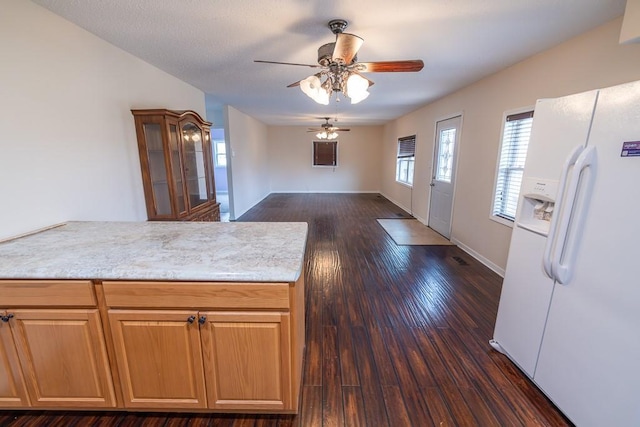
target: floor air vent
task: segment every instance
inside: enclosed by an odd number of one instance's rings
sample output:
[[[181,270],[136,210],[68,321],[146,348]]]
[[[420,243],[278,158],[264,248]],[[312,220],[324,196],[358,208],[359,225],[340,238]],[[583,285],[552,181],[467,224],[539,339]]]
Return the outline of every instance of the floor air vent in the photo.
[[[455,257],[451,257],[459,264],[465,266],[469,265],[465,260],[458,256],[453,256]]]

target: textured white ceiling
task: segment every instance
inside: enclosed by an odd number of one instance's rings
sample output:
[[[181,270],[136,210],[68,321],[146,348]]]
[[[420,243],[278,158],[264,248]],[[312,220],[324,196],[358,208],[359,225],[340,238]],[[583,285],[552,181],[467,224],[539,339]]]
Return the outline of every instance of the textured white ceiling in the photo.
[[[624,14],[625,0],[231,0],[31,0],[107,41],[204,91],[209,106],[228,104],[268,124],[281,125],[318,125],[317,117],[338,115],[341,125],[378,124],[391,120],[521,60]],[[285,87],[313,73],[312,68],[254,63],[253,59],[315,64],[318,46],[336,39],[325,24],[333,18],[346,19],[350,24],[346,31],[362,37],[365,41],[358,54],[359,61],[367,62],[389,60],[422,59],[426,65],[420,73],[371,73],[366,76],[374,81],[369,98],[353,106],[347,99],[325,106],[317,104],[296,88]]]

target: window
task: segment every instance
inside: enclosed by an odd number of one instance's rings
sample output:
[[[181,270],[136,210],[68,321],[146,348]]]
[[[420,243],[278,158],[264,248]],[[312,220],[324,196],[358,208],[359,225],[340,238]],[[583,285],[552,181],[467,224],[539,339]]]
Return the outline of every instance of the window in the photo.
[[[533,111],[529,110],[506,115],[503,127],[503,132],[498,164],[492,213],[492,218],[505,224],[511,224],[515,219],[520,189],[533,119]]]
[[[214,141],[214,159],[216,167],[223,167],[227,165],[226,150],[225,141]]]
[[[451,183],[452,179],[453,165],[454,154],[456,134],[456,127],[453,128],[445,129],[440,132],[439,139],[438,153],[436,173],[436,180],[444,182]]]
[[[331,141],[313,141],[313,166],[337,167],[337,141],[333,140]]]
[[[415,152],[415,143],[416,135],[404,137],[398,139],[397,161],[396,174],[396,181],[402,183],[412,186],[414,174]]]

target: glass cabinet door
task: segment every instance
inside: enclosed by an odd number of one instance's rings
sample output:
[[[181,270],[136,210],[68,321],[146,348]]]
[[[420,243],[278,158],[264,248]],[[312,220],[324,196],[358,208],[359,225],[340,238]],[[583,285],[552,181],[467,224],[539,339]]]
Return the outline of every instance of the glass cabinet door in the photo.
[[[205,160],[203,134],[199,126],[191,122],[183,123],[181,130],[183,143],[184,170],[186,185],[186,190],[190,208],[193,208],[208,201],[207,187],[205,165]]]
[[[145,136],[147,160],[149,167],[149,172],[153,195],[154,204],[156,215],[172,215],[171,203],[164,152],[163,147],[161,125],[157,123],[144,123],[143,128]]]
[[[181,171],[181,156],[179,148],[179,143],[177,125],[175,124],[169,124],[169,148],[170,152],[172,173],[174,182],[175,196],[178,212],[178,213],[182,213],[187,210],[184,188],[184,183]]]
[[[208,169],[208,177],[207,184],[209,195],[210,200],[216,200],[214,177],[213,152],[212,143],[209,130],[205,130],[205,157],[206,165]]]

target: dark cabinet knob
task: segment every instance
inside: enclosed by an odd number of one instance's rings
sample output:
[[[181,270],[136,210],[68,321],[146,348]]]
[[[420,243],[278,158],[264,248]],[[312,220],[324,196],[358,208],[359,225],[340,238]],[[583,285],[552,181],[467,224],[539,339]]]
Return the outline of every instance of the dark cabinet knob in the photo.
[[[0,320],[1,320],[6,323],[7,321],[8,323],[10,319],[14,317],[14,314],[8,314],[4,313],[6,314],[2,316],[0,316]]]
[[[192,315],[187,319],[187,322],[191,324],[195,322],[196,316]]]
[[[199,324],[202,325],[206,322],[206,316],[202,315],[204,316],[201,316],[198,320]]]

